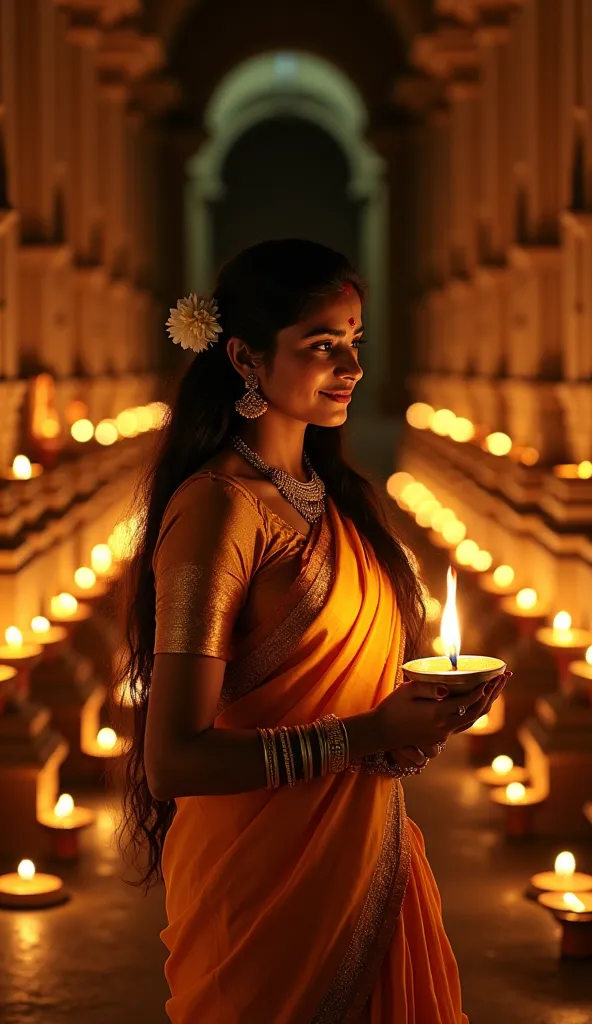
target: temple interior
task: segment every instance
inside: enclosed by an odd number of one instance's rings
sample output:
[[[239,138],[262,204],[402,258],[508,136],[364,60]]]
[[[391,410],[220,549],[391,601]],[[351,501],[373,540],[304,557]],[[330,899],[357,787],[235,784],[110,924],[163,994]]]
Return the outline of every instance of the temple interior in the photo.
[[[118,766],[132,730],[132,708],[125,687],[111,685],[125,636],[117,610],[122,574],[138,524],[131,513],[139,466],[149,459],[166,419],[171,389],[184,357],[165,337],[165,317],[182,294],[209,294],[218,266],[244,247],[265,238],[308,237],[346,253],[369,282],[364,380],[346,426],[352,457],[383,491],[396,528],[419,562],[429,614],[425,657],[448,656],[441,621],[455,566],[462,654],[501,659],[514,674],[490,713],[452,740],[426,773],[405,783],[409,813],[424,832],[472,1024],[592,1024],[592,3],[588,0],[299,0],[299,4],[229,0],[0,0],[0,944],[0,1020],[14,1024],[165,1024],[164,888],[144,894],[129,884],[113,838],[118,812]]]

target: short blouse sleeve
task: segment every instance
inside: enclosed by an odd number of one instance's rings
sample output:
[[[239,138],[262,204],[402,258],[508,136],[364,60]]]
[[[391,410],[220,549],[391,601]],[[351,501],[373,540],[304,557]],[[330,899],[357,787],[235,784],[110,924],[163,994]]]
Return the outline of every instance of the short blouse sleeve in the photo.
[[[246,599],[251,578],[261,561],[265,548],[265,532],[263,520],[254,498],[250,499],[240,488],[216,478],[202,476],[189,480],[175,492],[164,514],[152,562],[156,594],[156,631],[154,653],[192,653],[230,660],[233,628],[240,610]]]

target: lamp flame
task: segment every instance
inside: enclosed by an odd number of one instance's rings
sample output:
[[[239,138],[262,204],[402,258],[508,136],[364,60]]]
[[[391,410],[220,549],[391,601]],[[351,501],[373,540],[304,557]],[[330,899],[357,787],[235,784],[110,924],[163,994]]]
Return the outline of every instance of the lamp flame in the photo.
[[[574,873],[576,865],[575,859],[572,853],[568,851],[563,851],[556,856],[554,867],[555,873],[565,879],[572,876]]]
[[[448,570],[447,577],[447,598],[443,613],[440,632],[443,640],[446,653],[451,662],[453,670],[458,670],[458,658],[460,651],[460,632],[456,606],[457,573],[455,568],[451,566]]]
[[[563,896],[564,903],[572,910],[578,912],[582,912],[586,910],[586,906],[584,902],[579,899],[574,893],[566,892]]]

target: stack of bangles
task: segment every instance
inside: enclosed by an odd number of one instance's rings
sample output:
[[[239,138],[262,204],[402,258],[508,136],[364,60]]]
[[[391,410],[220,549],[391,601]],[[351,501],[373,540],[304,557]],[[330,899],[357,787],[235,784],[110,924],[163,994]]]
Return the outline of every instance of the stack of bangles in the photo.
[[[351,762],[348,737],[344,722],[332,713],[307,725],[282,726],[275,728],[257,728],[262,741],[268,789],[276,789],[285,784],[291,787],[298,782],[307,782],[314,778],[349,770],[356,771],[361,768],[369,774],[383,774],[393,778],[400,778],[421,772],[431,760],[427,757],[422,765],[403,769],[383,751],[367,756],[356,762]]]

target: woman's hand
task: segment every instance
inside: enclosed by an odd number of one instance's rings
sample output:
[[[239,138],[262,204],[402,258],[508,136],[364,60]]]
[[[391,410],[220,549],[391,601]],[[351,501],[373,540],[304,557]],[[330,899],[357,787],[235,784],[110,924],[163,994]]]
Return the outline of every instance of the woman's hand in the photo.
[[[461,696],[450,696],[449,688],[442,684],[410,681],[406,680],[378,705],[375,711],[376,720],[384,750],[401,751],[404,758],[409,758],[413,764],[423,764],[424,760],[417,761],[417,755],[438,756],[438,745],[446,741],[449,735],[469,728],[478,718],[487,713],[511,673],[506,673],[485,685],[476,687],[470,692]],[[458,710],[462,706],[467,710],[461,718]]]

